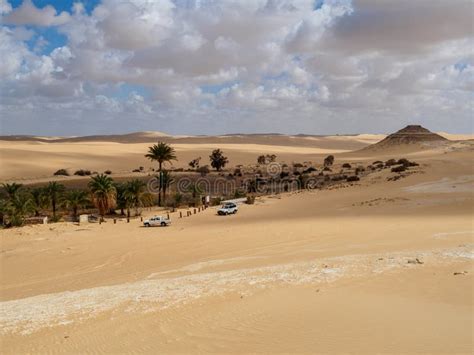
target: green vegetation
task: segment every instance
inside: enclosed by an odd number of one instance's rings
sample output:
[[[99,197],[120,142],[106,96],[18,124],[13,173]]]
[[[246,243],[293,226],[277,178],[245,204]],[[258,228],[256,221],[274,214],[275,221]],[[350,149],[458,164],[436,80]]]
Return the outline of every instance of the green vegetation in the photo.
[[[108,176],[104,174],[101,174],[90,178],[91,180],[88,185],[92,195],[92,202],[99,211],[102,221],[106,212],[115,207],[117,195],[116,194],[116,189],[113,183],[113,179]]]
[[[212,167],[218,171],[221,171],[229,161],[228,162],[228,158],[224,156],[223,152],[219,149],[214,149],[216,150],[213,150],[210,156],[209,156],[211,164]]]
[[[144,156],[153,161],[158,161],[160,176],[162,172],[162,167],[164,163],[170,162],[177,159],[174,148],[163,142],[159,142],[159,143],[149,147],[148,153]],[[162,205],[161,200],[162,193],[161,184],[161,176],[160,178],[160,187],[158,195],[158,205],[160,206]]]

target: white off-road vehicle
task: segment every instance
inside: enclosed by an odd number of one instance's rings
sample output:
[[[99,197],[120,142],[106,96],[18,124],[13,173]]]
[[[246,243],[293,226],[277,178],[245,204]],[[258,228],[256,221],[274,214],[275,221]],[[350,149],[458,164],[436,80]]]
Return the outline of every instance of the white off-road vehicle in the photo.
[[[237,213],[238,209],[238,207],[235,203],[229,202],[227,203],[226,203],[220,208],[217,210],[218,215],[226,215],[233,214]]]
[[[143,223],[145,227],[160,226],[167,226],[171,224],[171,222],[168,218],[161,216],[154,216],[144,221]]]

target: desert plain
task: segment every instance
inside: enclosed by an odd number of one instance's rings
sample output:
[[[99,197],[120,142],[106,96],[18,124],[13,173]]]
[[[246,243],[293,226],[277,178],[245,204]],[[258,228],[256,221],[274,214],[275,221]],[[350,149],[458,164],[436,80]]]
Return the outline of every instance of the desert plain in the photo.
[[[0,258],[1,275],[0,296],[1,352],[7,354],[32,353],[408,353],[470,354],[473,349],[473,263],[474,161],[472,136],[443,135],[450,140],[442,144],[395,145],[381,149],[364,149],[386,137],[381,135],[325,136],[244,135],[213,137],[171,137],[149,132],[118,137],[68,138],[52,140],[47,138],[21,137],[0,140],[0,181],[30,185],[52,180],[75,181],[89,177],[51,177],[54,171],[61,168],[73,169],[112,170],[112,177],[129,177],[133,169],[141,165],[148,169],[154,164],[144,158],[147,147],[159,140],[164,140],[176,149],[178,160],[173,167],[186,167],[188,161],[198,156],[205,160],[213,148],[220,148],[229,156],[230,166],[255,164],[259,154],[276,154],[277,161],[289,163],[311,161],[321,165],[325,155],[334,154],[336,164],[368,165],[377,160],[406,158],[419,164],[397,179],[391,169],[381,169],[368,174],[355,183],[345,183],[333,188],[295,191],[258,197],[254,205],[241,205],[237,215],[218,217],[214,206],[187,218],[178,218],[179,211],[171,213],[172,226],[164,228],[142,228],[140,220],[82,224],[63,222],[0,230],[1,249]],[[157,209],[144,209],[143,217],[164,213]]]

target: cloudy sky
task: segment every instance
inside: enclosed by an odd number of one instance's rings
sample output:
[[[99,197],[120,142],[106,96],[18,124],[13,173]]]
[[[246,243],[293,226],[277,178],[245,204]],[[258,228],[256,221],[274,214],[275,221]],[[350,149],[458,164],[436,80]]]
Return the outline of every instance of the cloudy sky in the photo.
[[[473,132],[474,66],[474,0],[100,0],[0,0],[0,134],[80,135],[155,130],[176,134],[206,134],[267,132],[320,134],[341,133],[387,133],[398,129],[409,123],[419,123],[435,131]]]

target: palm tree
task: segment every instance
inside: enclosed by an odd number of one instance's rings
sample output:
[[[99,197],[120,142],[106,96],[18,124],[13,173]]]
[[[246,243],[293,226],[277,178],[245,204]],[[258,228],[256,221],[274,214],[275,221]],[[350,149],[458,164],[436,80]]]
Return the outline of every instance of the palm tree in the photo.
[[[23,194],[15,194],[13,198],[11,199],[6,207],[6,211],[9,216],[11,226],[21,226],[24,222],[25,217],[30,213],[34,212],[34,208],[31,197],[27,194],[21,193]]]
[[[175,149],[163,142],[158,142],[158,143],[149,148],[148,154],[144,156],[152,161],[157,161],[159,165],[159,170],[161,176],[162,173],[162,165],[167,162],[174,160],[178,160],[175,153]],[[161,206],[161,187],[158,193],[158,205]],[[161,178],[160,181],[161,183]]]
[[[91,181],[89,182],[88,186],[91,191],[93,204],[98,208],[100,216],[102,221],[106,211],[112,208],[116,205],[116,189],[113,183],[113,179],[105,174],[101,174],[96,176],[91,177]]]
[[[194,182],[189,186],[188,190],[191,194],[192,196],[193,202],[195,205],[200,203],[200,201],[199,197],[202,195],[203,191],[196,182]]]
[[[38,187],[30,190],[30,194],[32,198],[32,202],[34,207],[35,212],[35,216],[39,216],[40,215],[40,211],[48,206],[48,197],[44,188],[40,187]]]
[[[163,203],[166,203],[166,193],[169,188],[174,181],[175,181],[173,177],[172,176],[171,172],[165,170],[161,172],[160,187],[160,192],[162,189],[163,193]]]
[[[137,179],[135,179],[126,183],[124,195],[126,203],[127,209],[127,218],[130,218],[130,208],[135,208],[137,214],[138,210],[138,207],[142,205],[142,196],[145,190],[145,183]]]
[[[121,183],[118,183],[114,184],[116,191],[116,207],[121,210],[121,216],[125,215],[124,210],[126,207],[127,203],[125,194],[126,188],[126,184]]]
[[[22,187],[23,186],[22,184],[18,184],[14,182],[10,184],[8,183],[1,184],[3,188],[7,194],[9,199],[10,199],[14,198]]]
[[[65,195],[64,200],[64,204],[66,208],[68,208],[72,209],[74,219],[77,219],[78,209],[82,208],[88,204],[89,203],[88,194],[86,191],[80,190],[71,190]]]
[[[63,196],[63,194],[65,190],[65,186],[55,181],[53,182],[49,182],[47,186],[45,187],[45,191],[50,200],[52,208],[53,216],[53,220],[56,220],[56,212],[57,204],[62,201],[61,200]]]

